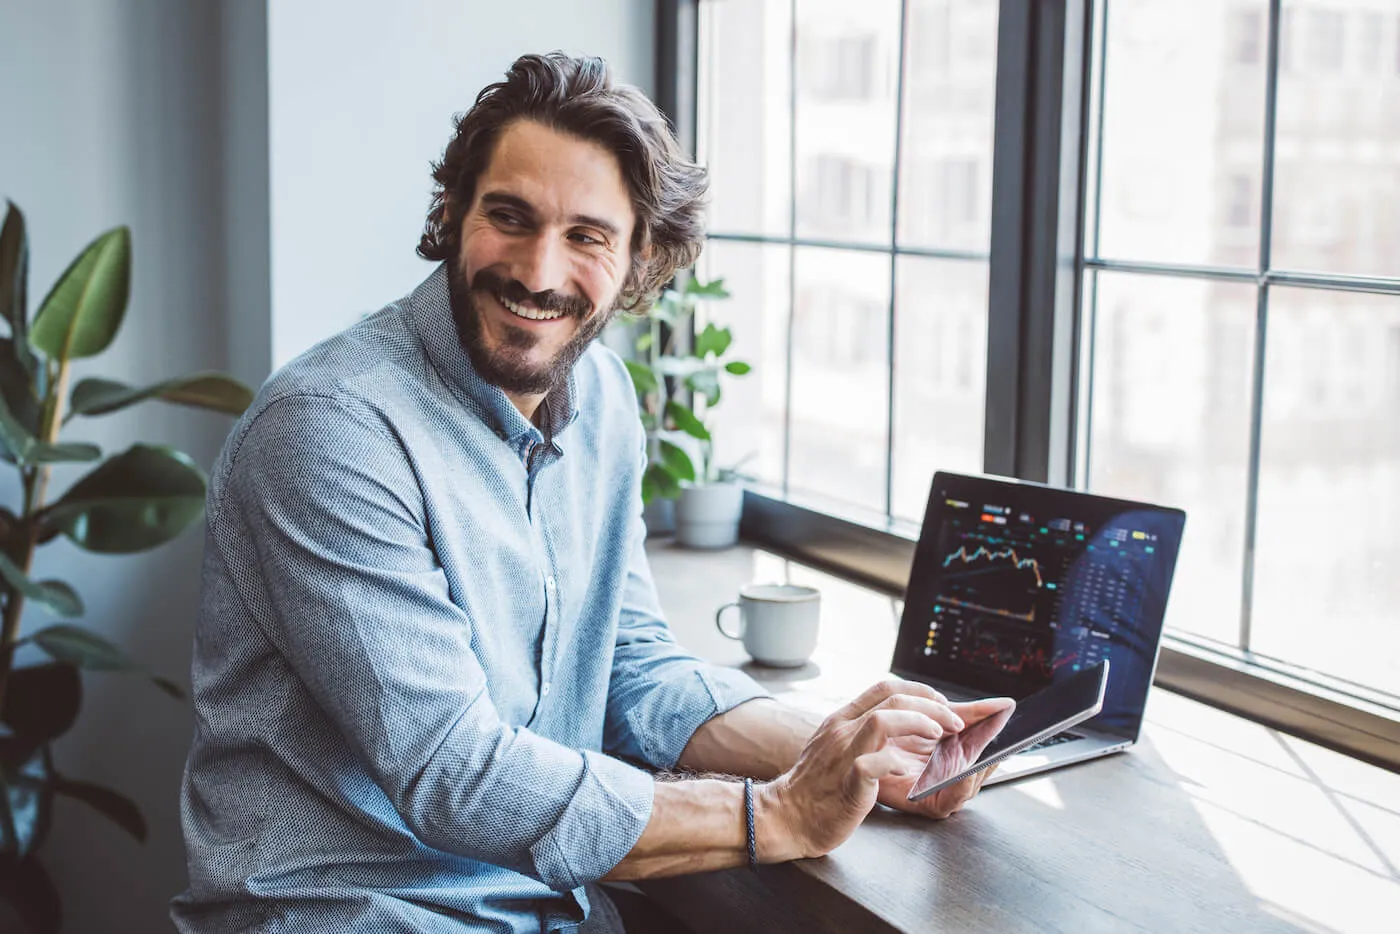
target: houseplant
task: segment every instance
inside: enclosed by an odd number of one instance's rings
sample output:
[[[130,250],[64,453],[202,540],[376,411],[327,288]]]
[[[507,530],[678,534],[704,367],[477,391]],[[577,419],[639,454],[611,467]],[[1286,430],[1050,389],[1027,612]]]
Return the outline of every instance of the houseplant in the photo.
[[[119,792],[63,774],[54,763],[53,744],[73,726],[81,706],[82,670],[145,672],[106,638],[72,623],[41,624],[24,633],[20,627],[26,603],[38,605],[50,615],[73,619],[84,612],[78,591],[61,579],[38,580],[32,573],[36,549],[61,535],[85,550],[109,555],[146,551],[172,539],[202,515],[206,477],[188,456],[172,448],[139,444],[105,460],[95,444],[59,442],[60,429],[73,418],[100,416],[151,398],[238,415],[253,399],[249,388],[223,374],[205,373],[138,388],[106,379],[83,379],[69,391],[71,361],[100,354],[113,341],[125,315],[130,283],[130,231],[117,227],[94,240],[59,278],[30,321],[27,314],[28,247],[23,213],[9,203],[0,234],[0,312],[10,334],[0,340],[0,458],[18,470],[22,501],[15,510],[0,507],[0,785],[0,897],[33,931],[57,931],[61,915],[57,893],[35,854],[45,838],[56,796],[82,800],[139,840],[145,840],[145,821],[134,803]],[[97,464],[55,499],[47,495],[52,465],[88,462]],[[29,644],[48,660],[16,668],[16,650]],[[150,674],[156,686],[178,699],[184,695],[172,681]]]
[[[690,326],[699,302],[729,298],[721,278],[706,282],[691,276],[680,289],[667,289],[652,308],[646,326],[636,338],[636,359],[626,361],[638,396],[643,424],[650,436],[649,463],[643,478],[642,495],[646,504],[662,499],[677,499],[675,523],[678,543],[698,547],[721,547],[732,543],[736,538],[743,493],[733,474],[737,466],[721,469],[715,461],[711,419],[722,398],[721,375],[743,376],[751,370],[745,361],[724,359],[732,343],[732,332],[709,321],[697,334]],[[705,402],[699,411],[682,401],[687,393],[690,399]],[[683,338],[694,335],[686,347]]]

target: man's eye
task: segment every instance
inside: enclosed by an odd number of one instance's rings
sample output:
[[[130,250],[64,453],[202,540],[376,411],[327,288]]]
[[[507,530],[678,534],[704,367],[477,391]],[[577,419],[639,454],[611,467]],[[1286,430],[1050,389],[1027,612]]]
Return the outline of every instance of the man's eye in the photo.
[[[601,245],[604,241],[585,232],[577,231],[570,235],[577,242],[587,245]]]
[[[501,211],[491,212],[490,218],[496,223],[502,226],[520,226],[521,222],[518,218],[507,212]]]

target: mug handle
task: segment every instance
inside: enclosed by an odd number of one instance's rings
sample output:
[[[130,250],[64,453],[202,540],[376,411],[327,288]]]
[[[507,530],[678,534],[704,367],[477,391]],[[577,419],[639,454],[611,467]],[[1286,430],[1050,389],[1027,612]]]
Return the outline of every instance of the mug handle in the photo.
[[[725,628],[722,621],[722,618],[725,611],[732,608],[740,608],[740,603],[736,602],[731,602],[720,607],[716,612],[715,621],[717,627],[721,634],[733,640],[741,640],[743,637],[743,617],[741,611],[740,618],[740,627],[738,633],[732,633]]]

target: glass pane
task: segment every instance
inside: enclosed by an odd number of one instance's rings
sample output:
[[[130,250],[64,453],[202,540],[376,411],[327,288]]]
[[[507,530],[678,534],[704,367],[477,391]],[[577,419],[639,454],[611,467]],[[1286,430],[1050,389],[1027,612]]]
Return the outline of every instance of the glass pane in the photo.
[[[1373,0],[1307,5],[1285,1],[1281,30],[1272,262],[1273,267],[1365,275],[1400,276],[1400,0]]]
[[[891,203],[899,50],[900,4],[895,0],[869,0],[858,4],[843,0],[797,0],[797,172],[796,185],[798,237],[888,245],[891,239]]]
[[[1105,257],[1171,263],[1256,267],[1258,261],[1264,115],[1267,6],[1263,0],[1173,0],[1115,0],[1109,8],[1104,57],[1105,90],[1099,254]]]
[[[793,325],[791,454],[789,481],[791,490],[818,494],[868,509],[885,511],[887,441],[889,257],[883,254],[797,247],[795,311]]]
[[[903,245],[984,251],[989,247],[998,16],[998,5],[981,0],[912,0],[909,7],[909,22],[898,238]]]
[[[1400,688],[1400,628],[1396,624],[1400,590],[1400,436],[1400,298],[1277,288],[1271,290],[1267,343],[1257,540],[1253,598],[1253,648],[1259,652],[1393,694]]]
[[[1185,508],[1189,516],[1168,609],[1167,626],[1233,644],[1239,641],[1253,356],[1257,294],[1254,286],[1102,272],[1098,274],[1089,447],[1089,487],[1092,491]]]
[[[725,0],[700,3],[699,21],[697,150],[710,172],[711,192],[710,230],[718,232],[789,236],[791,231],[791,21],[789,0]]]
[[[897,260],[895,342],[895,376],[892,515],[917,522],[922,521],[933,473],[939,469],[979,473],[983,462],[986,380],[988,263],[901,257]]]
[[[732,329],[733,343],[725,358],[749,363],[752,369],[747,375],[723,379],[721,403],[713,414],[715,463],[722,469],[739,465],[741,473],[779,487],[783,481],[783,440],[787,378],[787,344],[791,247],[783,245],[759,245],[711,240],[706,246],[699,265],[704,279],[723,278],[731,298],[703,303],[700,325],[709,320]]]

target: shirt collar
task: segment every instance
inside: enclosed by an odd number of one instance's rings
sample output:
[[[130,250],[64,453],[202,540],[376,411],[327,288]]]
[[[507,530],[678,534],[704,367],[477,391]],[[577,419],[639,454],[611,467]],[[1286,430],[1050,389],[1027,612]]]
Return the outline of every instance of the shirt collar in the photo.
[[[443,262],[408,296],[409,315],[432,365],[457,398],[480,417],[504,440],[517,447],[527,442],[554,441],[578,416],[575,375],[571,371],[562,385],[549,392],[541,403],[540,413],[541,429],[522,415],[502,389],[485,380],[475,369],[460,342],[457,326],[451,310],[447,263]]]

